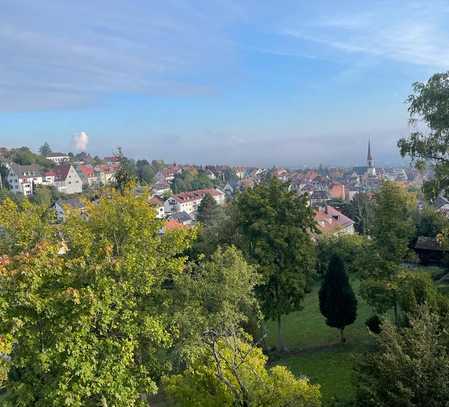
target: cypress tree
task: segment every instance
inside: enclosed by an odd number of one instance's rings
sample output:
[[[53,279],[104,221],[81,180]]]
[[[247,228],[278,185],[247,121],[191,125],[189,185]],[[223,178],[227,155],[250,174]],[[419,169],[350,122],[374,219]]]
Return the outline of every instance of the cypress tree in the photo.
[[[357,306],[357,300],[354,293],[344,268],[344,264],[339,256],[334,255],[329,264],[328,269],[319,292],[319,296],[320,310],[322,314],[326,319],[326,325],[339,329],[342,343],[346,341],[344,337],[344,332],[345,327],[351,324],[356,320]]]

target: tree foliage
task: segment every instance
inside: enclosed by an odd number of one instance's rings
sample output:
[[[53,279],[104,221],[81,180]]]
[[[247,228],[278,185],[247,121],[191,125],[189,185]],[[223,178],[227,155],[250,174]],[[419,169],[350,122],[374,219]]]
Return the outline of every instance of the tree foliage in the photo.
[[[365,256],[359,266],[364,268],[364,277],[361,287],[361,292],[366,301],[381,314],[394,307],[397,323],[398,319],[397,301],[394,281],[401,268],[401,263],[412,256],[409,246],[415,235],[415,223],[413,217],[413,212],[416,205],[413,195],[404,190],[401,186],[392,182],[385,182],[376,195],[374,209],[374,224],[371,232],[373,243],[366,247]]]
[[[421,306],[418,313],[411,317],[409,326],[402,328],[395,327],[387,321],[383,324],[381,333],[377,338],[377,350],[366,354],[358,359],[356,367],[355,383],[357,390],[357,405],[365,407],[377,406],[418,407],[436,407],[449,405],[449,334],[438,314],[430,312],[427,307]]]
[[[402,156],[409,156],[414,160],[417,168],[421,169],[431,162],[434,172],[434,177],[430,180],[426,181],[424,185],[424,192],[430,198],[435,198],[440,192],[447,193],[449,186],[449,156],[448,152],[449,136],[449,72],[434,74],[426,83],[416,82],[413,86],[413,93],[407,98],[410,121],[412,125],[418,124],[409,136],[401,139],[398,143]],[[421,130],[424,126],[426,130]]]
[[[171,346],[173,337],[169,321],[161,311],[168,295],[162,295],[165,282],[173,276],[183,272],[186,260],[182,255],[191,240],[189,231],[179,231],[160,235],[161,224],[144,198],[137,198],[125,190],[124,195],[113,192],[99,200],[97,204],[86,204],[86,217],[67,211],[65,224],[55,226],[46,208],[26,202],[20,207],[7,199],[0,207],[1,249],[8,259],[0,265],[0,293],[2,317],[0,324],[1,338],[11,337],[14,344],[10,354],[11,360],[6,384],[7,398],[14,406],[94,406],[101,405],[120,406],[147,405],[146,396],[156,391],[156,380],[168,366],[159,359],[160,353]]]
[[[115,174],[115,182],[117,190],[123,193],[131,184],[135,182],[136,178],[136,174],[135,163],[131,160],[124,156],[123,151],[119,148],[115,155],[119,160],[119,167]]]
[[[284,348],[281,333],[281,317],[291,312],[301,309],[303,299],[308,289],[308,284],[315,269],[315,251],[310,232],[316,230],[313,210],[309,207],[305,196],[299,197],[294,193],[289,191],[288,185],[272,177],[268,182],[247,190],[236,198],[236,220],[239,236],[238,243],[250,262],[257,264],[264,281],[257,287],[256,291],[265,317],[278,322],[278,349]]]
[[[244,407],[320,407],[320,397],[319,386],[310,384],[306,378],[297,379],[289,370],[282,366],[266,368],[267,357],[263,355],[261,349],[233,336],[218,338],[211,336],[208,345],[193,364],[181,374],[165,379],[165,390],[176,405],[187,407],[239,406]]]
[[[327,236],[321,236],[317,242],[317,264],[318,272],[323,275],[326,273],[330,260],[334,255],[338,255],[343,262],[346,270],[349,275],[351,275],[363,272],[363,267],[361,266],[366,255],[366,250],[370,243],[367,237],[355,234],[353,235]]]
[[[173,276],[173,320],[176,324],[179,335],[178,348],[184,362],[191,360],[204,345],[204,332],[213,332],[219,337],[225,336],[230,332],[241,335],[245,334],[243,328],[251,316],[260,319],[259,307],[255,297],[254,289],[260,278],[253,267],[247,263],[240,252],[234,247],[229,247],[224,249],[218,248],[210,258],[189,265],[188,272]]]
[[[46,142],[39,148],[39,152],[41,156],[46,157],[52,153],[52,150],[48,142]]]
[[[352,324],[356,320],[357,312],[357,300],[350,284],[345,270],[343,261],[335,254],[330,261],[328,269],[319,292],[319,298],[320,310],[322,314],[326,319],[326,324],[332,327],[339,329],[341,334],[341,341],[346,342],[343,333],[346,326]]]
[[[46,169],[52,168],[55,164],[51,161],[40,155],[34,153],[27,147],[22,147],[9,150],[5,156],[5,158],[11,161],[20,165],[26,165],[37,164],[41,166]]]
[[[200,223],[206,224],[210,222],[215,215],[217,211],[218,205],[217,203],[211,194],[207,193],[201,201],[198,207],[197,212],[197,221],[202,222]]]
[[[195,172],[188,170],[184,170],[176,175],[171,185],[172,191],[176,194],[182,192],[191,191],[201,189],[213,188],[215,185],[213,181],[208,176],[206,171],[200,170]]]
[[[140,184],[149,185],[154,181],[155,173],[155,171],[148,161],[144,159],[145,160],[137,160],[136,165],[137,178]]]

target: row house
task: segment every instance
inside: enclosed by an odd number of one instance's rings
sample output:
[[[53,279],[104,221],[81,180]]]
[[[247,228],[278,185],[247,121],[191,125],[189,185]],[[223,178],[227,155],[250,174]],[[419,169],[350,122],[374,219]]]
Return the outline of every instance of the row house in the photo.
[[[210,194],[220,206],[225,203],[225,193],[219,190],[210,188],[212,189],[203,189],[194,191],[184,192],[178,194],[171,197],[166,200],[164,205],[165,213],[184,212],[188,214],[194,213],[197,209],[202,200],[206,194]]]

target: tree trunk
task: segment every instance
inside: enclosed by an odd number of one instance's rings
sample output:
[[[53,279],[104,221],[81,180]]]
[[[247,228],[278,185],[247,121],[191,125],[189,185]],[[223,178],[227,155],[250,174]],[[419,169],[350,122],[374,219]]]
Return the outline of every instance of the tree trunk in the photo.
[[[340,335],[341,343],[346,343],[346,338],[344,336],[344,328],[340,328]]]
[[[104,407],[108,407],[108,404],[106,399],[103,395],[101,401],[101,406]]]
[[[281,352],[285,350],[282,334],[281,323],[281,315],[278,315],[277,320],[277,350]]]

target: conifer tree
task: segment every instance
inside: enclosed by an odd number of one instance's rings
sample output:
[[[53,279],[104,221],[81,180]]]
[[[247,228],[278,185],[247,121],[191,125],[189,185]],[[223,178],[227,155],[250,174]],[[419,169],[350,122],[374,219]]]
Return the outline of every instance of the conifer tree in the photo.
[[[320,310],[322,314],[326,319],[326,324],[340,330],[341,340],[342,344],[346,341],[344,337],[344,330],[346,326],[351,324],[356,320],[357,306],[357,300],[347,277],[342,260],[338,256],[334,255],[329,263],[328,270],[324,278],[319,294],[319,298]]]
[[[199,222],[206,223],[210,220],[213,215],[214,211],[216,211],[218,207],[217,203],[211,194],[208,193],[207,192],[201,201],[198,207],[198,210],[197,219]]]

